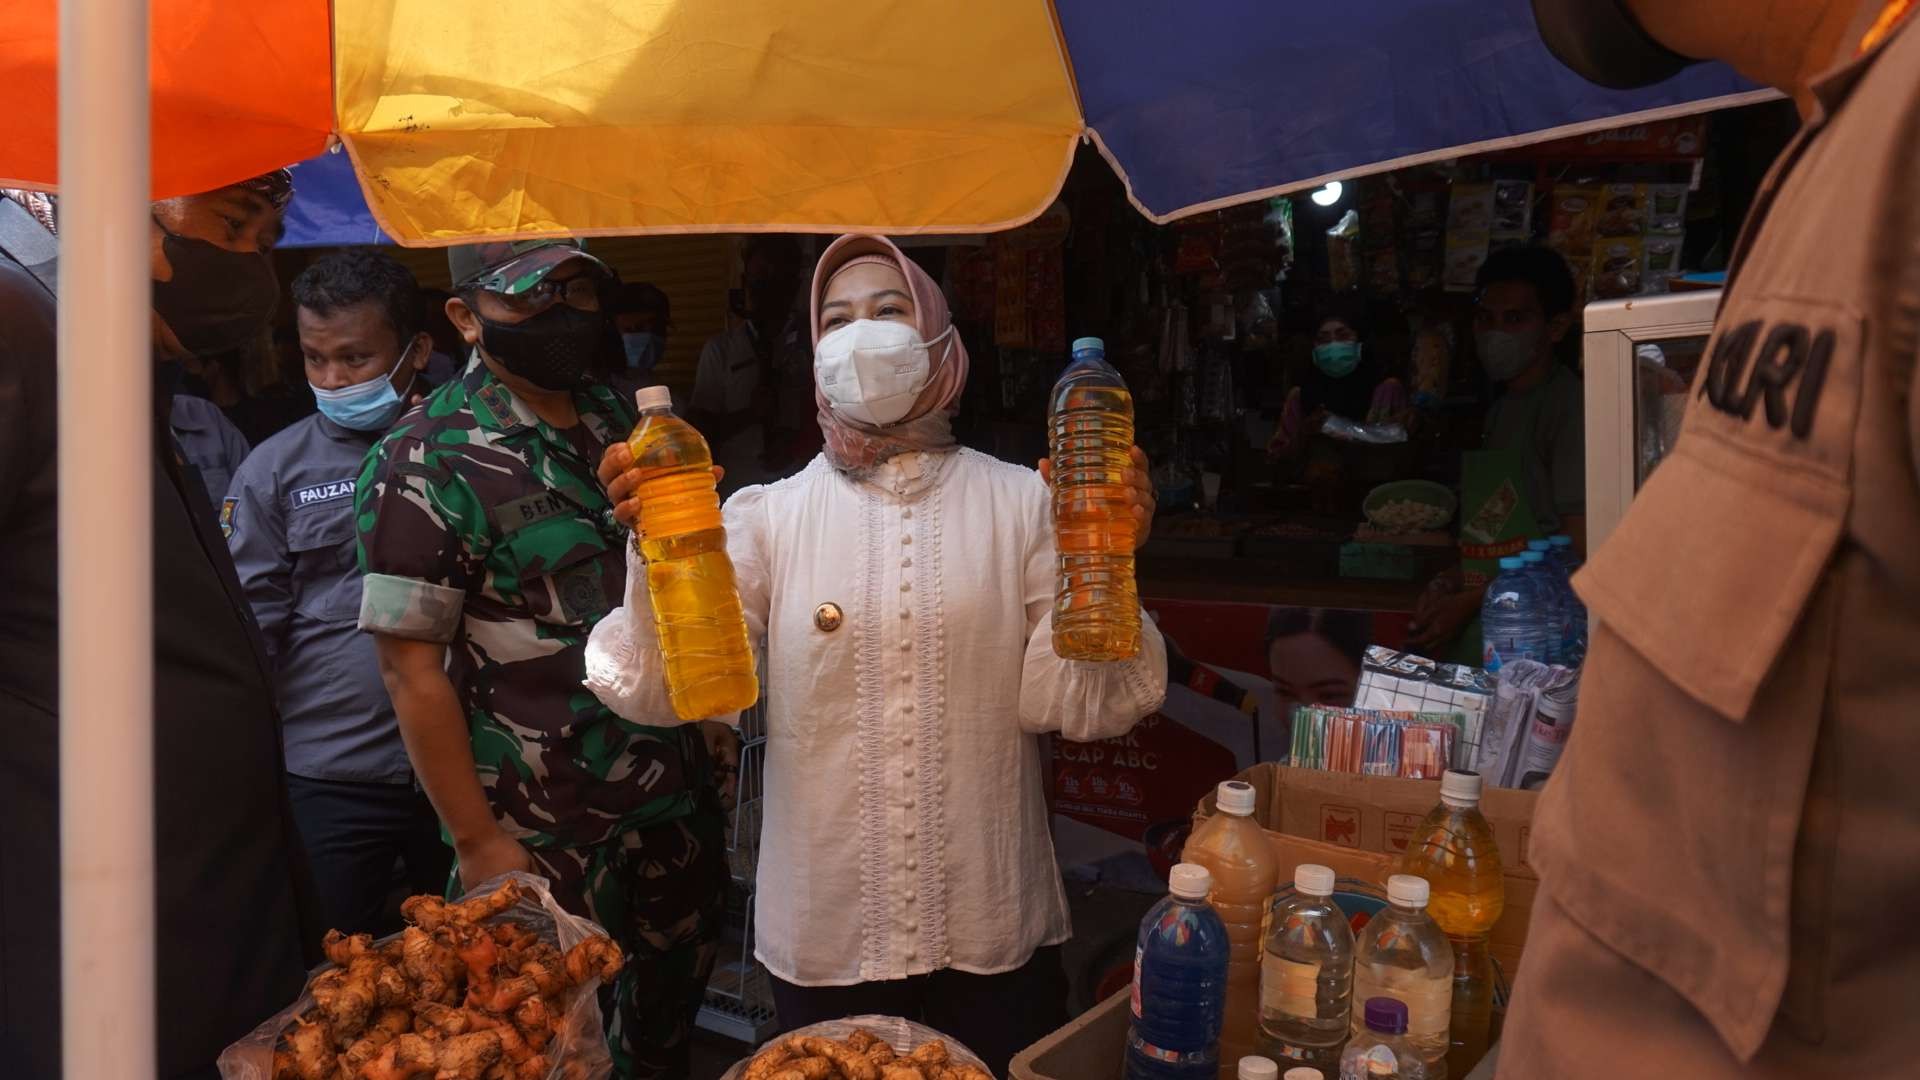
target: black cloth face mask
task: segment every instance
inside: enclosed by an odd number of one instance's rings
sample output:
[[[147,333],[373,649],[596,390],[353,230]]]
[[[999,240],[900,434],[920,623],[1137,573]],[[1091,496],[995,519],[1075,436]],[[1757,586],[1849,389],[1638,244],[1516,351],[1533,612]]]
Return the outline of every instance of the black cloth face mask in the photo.
[[[244,345],[267,327],[277,304],[279,289],[272,264],[265,252],[235,252],[200,239],[179,236],[163,227],[162,250],[173,272],[170,281],[152,281],[152,306],[183,347],[198,357],[216,354]]]
[[[482,326],[481,343],[487,353],[508,371],[542,389],[557,391],[574,389],[585,382],[594,360],[605,344],[608,326],[604,313],[583,311],[565,303],[558,303],[544,312],[519,323],[501,323],[475,313]]]

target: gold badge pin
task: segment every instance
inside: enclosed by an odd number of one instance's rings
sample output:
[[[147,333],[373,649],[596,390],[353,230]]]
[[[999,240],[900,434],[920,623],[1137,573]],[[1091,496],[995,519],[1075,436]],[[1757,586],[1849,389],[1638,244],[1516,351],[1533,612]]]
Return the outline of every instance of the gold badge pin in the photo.
[[[820,631],[830,633],[839,629],[844,621],[844,615],[840,606],[834,603],[829,602],[820,604],[814,611],[814,623]]]

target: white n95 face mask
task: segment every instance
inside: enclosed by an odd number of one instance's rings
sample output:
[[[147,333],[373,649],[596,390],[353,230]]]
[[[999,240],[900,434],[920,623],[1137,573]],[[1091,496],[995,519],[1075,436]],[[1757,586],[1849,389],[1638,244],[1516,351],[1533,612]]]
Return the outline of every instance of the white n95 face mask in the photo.
[[[875,427],[887,427],[904,419],[931,378],[931,348],[954,331],[951,326],[931,341],[923,341],[916,327],[901,322],[861,319],[836,329],[821,338],[816,348],[815,368],[820,387],[830,407],[849,419]]]

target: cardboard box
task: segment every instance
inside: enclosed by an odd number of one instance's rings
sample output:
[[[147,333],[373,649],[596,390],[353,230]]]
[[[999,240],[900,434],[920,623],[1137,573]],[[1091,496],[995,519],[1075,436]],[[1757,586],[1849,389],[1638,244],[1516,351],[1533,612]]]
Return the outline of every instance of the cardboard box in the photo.
[[[1009,1067],[1009,1080],[1123,1080],[1127,1033],[1131,1019],[1129,990],[1122,990],[1015,1056]]]
[[[1131,1018],[1129,1007],[1130,993],[1123,990],[1015,1056],[1009,1066],[1009,1080],[1123,1080],[1126,1034]],[[1492,1080],[1497,1064],[1498,1048],[1497,1044],[1465,1080]]]
[[[1338,875],[1367,881],[1382,889],[1416,828],[1439,800],[1439,782],[1353,775],[1262,763],[1236,776],[1256,788],[1256,820],[1262,825],[1280,860],[1282,884],[1291,880],[1293,866],[1310,862],[1330,866]],[[1483,790],[1481,809],[1493,826],[1505,873],[1505,907],[1490,936],[1490,952],[1510,982],[1517,971],[1539,882],[1525,859],[1536,792],[1491,788]],[[1195,828],[1216,811],[1211,792],[1201,802],[1194,815]]]

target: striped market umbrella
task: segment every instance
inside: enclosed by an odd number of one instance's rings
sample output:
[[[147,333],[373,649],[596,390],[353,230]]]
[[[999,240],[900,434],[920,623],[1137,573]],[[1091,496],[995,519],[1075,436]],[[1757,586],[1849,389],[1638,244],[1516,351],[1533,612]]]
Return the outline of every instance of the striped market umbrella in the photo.
[[[976,0],[967,4],[869,0],[649,0],[561,4],[477,4],[440,0],[284,0],[260,4],[151,0],[153,195],[196,192],[308,158],[290,239],[300,243],[367,242],[437,245],[475,236],[753,231],[987,232],[1029,221],[1057,196],[1078,141],[1092,139],[1123,178],[1138,208],[1156,222],[1368,172],[1762,97],[1725,67],[1702,65],[1644,91],[1594,88],[1555,63],[1536,36],[1527,0],[1351,0],[1343,4],[1226,0],[1184,5],[1144,0]],[[54,0],[11,0],[0,13],[0,77],[13,107],[0,113],[0,174],[18,187],[56,184]]]

